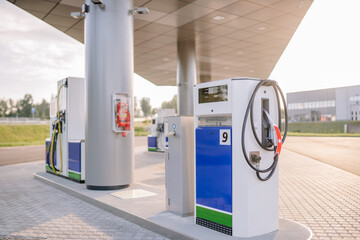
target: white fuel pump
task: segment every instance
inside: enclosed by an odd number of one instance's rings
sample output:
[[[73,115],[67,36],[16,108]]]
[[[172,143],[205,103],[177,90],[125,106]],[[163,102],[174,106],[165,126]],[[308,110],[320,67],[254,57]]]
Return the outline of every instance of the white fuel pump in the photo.
[[[58,175],[80,182],[84,182],[85,178],[85,111],[84,104],[85,100],[84,91],[84,79],[80,78],[67,78],[57,82],[57,97],[51,100],[50,109],[50,137],[46,141],[46,161],[45,165],[46,171]]]
[[[278,229],[278,170],[277,165],[282,143],[285,139],[287,130],[287,115],[285,99],[279,87],[275,81],[250,78],[235,78],[197,84],[194,88],[195,166],[195,220],[197,224],[201,225],[226,234],[238,237],[251,237],[269,233]],[[285,120],[285,130],[284,137],[281,137],[280,130],[281,117],[280,96],[284,104]]]
[[[148,137],[148,151],[153,151],[164,152],[167,147],[168,143],[168,138],[166,135],[167,127],[168,129],[166,118],[169,117],[174,116],[176,115],[175,110],[176,109],[167,108],[163,108],[165,109],[160,109],[157,111],[157,115],[152,118],[151,123],[151,131],[149,136]]]

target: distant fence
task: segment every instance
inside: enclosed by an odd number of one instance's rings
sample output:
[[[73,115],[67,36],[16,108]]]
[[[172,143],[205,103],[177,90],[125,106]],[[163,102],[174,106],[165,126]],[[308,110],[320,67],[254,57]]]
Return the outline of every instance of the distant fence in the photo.
[[[38,118],[34,118],[16,117],[0,117],[0,124],[28,124],[37,125],[42,124],[47,125],[45,124],[50,124],[50,120],[46,120]],[[149,117],[143,117],[141,118],[134,118],[134,121],[137,122],[141,122],[149,120],[151,120],[151,118]]]
[[[360,121],[329,121],[327,122],[293,122],[289,123],[289,132],[313,133],[360,133]]]
[[[38,118],[34,118],[16,117],[11,117],[6,118],[0,117],[0,124],[22,124],[39,125],[43,125],[50,124],[48,123],[51,121]]]

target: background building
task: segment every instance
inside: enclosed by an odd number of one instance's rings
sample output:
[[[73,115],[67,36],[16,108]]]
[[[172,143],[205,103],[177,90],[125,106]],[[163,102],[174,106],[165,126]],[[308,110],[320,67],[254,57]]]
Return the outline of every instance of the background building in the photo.
[[[287,96],[288,111],[289,121],[293,122],[298,121],[328,121],[343,120],[360,121],[360,85],[354,86],[317,90],[307,91],[288,93]]]

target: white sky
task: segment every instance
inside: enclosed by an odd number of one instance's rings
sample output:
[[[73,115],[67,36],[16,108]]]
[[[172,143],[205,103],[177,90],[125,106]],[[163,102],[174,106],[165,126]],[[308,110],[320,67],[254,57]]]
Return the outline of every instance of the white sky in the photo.
[[[313,3],[272,73],[270,78],[278,81],[284,92],[289,92],[356,85],[360,84],[360,0],[314,0]]]
[[[355,85],[360,84],[360,13],[360,0],[315,0],[313,4],[275,68],[270,78],[278,81],[285,92]],[[56,92],[56,81],[69,76],[84,77],[84,46],[80,43],[4,0],[0,0],[0,98],[12,98],[17,99],[21,98],[27,93],[31,93],[37,103],[43,98],[49,100],[51,95]],[[152,106],[159,107],[162,101],[169,101],[177,92],[176,87],[158,87],[135,74],[134,93],[137,98],[150,97]]]
[[[0,0],[0,98],[7,98],[20,99],[27,93],[31,93],[36,103],[39,102],[44,98],[49,101],[52,94],[56,96],[56,81],[69,76],[78,77],[84,77],[85,73],[85,52],[84,45],[75,40],[28,13],[9,3],[4,0]],[[159,107],[163,101],[169,101],[178,92],[176,87],[165,86],[159,87],[139,76],[135,73],[134,78],[134,94],[137,98],[139,107],[139,100],[143,97],[149,97],[152,107]]]

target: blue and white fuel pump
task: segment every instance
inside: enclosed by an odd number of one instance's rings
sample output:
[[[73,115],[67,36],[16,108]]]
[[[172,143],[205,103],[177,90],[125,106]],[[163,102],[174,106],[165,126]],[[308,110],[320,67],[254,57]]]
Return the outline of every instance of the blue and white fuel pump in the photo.
[[[201,225],[226,234],[238,237],[250,237],[262,235],[277,230],[279,226],[278,215],[278,202],[279,190],[277,165],[282,143],[286,137],[287,125],[286,121],[287,117],[285,99],[279,87],[275,81],[249,78],[235,78],[197,84],[194,89],[195,165],[195,220],[197,224]],[[280,96],[283,102],[285,113],[285,131],[283,138],[279,130],[281,119]]]
[[[68,77],[57,82],[57,96],[51,100],[50,107],[50,138],[46,139],[46,158],[45,167],[46,171],[79,182],[85,182],[85,95],[84,97],[85,91],[84,89],[85,83],[83,78]]]

